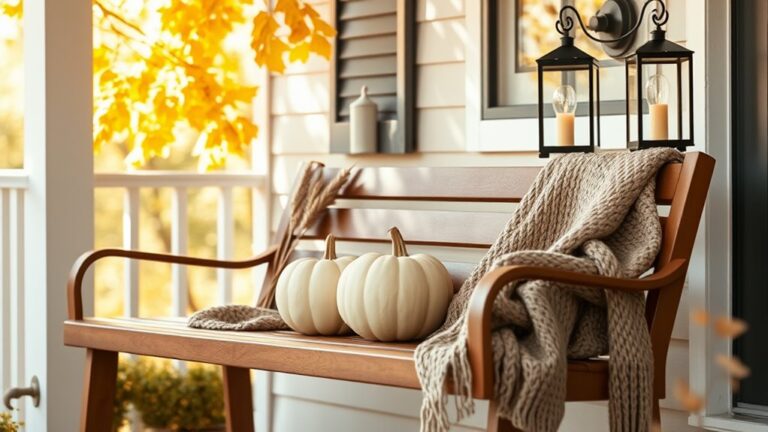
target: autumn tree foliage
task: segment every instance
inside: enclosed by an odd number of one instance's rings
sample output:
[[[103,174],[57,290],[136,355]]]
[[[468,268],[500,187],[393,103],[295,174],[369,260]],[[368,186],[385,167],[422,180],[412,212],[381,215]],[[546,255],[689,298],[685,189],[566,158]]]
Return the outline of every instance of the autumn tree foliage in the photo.
[[[250,119],[250,106],[259,89],[246,85],[240,77],[243,53],[225,49],[226,41],[250,26],[250,55],[245,57],[271,72],[283,73],[287,62],[307,61],[312,54],[328,59],[331,55],[330,39],[337,33],[311,5],[302,0],[274,0],[272,9],[262,0],[157,0],[142,1],[93,0],[94,44],[94,150],[120,142],[125,143],[130,150],[125,160],[130,166],[141,167],[154,157],[167,157],[174,143],[191,132],[196,135],[193,153],[198,159],[198,169],[207,170],[222,167],[230,155],[245,156],[249,143],[258,135],[258,127]],[[0,13],[19,18],[23,15],[22,0],[0,0]]]

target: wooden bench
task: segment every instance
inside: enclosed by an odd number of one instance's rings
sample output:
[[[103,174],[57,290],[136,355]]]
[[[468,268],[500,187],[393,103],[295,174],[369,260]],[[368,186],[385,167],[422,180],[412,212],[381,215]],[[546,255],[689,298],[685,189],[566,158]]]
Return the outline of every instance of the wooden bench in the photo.
[[[416,389],[420,388],[413,361],[414,343],[376,343],[356,337],[309,337],[287,331],[267,332],[226,332],[189,329],[183,319],[105,318],[84,318],[81,295],[83,276],[94,262],[108,256],[208,267],[243,269],[262,264],[271,265],[275,247],[246,261],[233,262],[113,249],[86,253],[75,263],[68,286],[68,319],[64,325],[64,344],[88,349],[81,417],[81,431],[109,431],[119,352],[223,365],[228,431],[253,431],[250,369],[256,369]],[[386,228],[398,225],[409,244],[480,250],[488,249],[509,218],[509,210],[499,211],[498,204],[478,204],[485,211],[466,211],[467,203],[518,203],[540,168],[520,168],[362,168],[340,196],[339,207],[362,200],[379,202],[329,210],[306,239],[322,239],[332,231],[340,241],[369,243],[386,242]],[[515,279],[543,279],[629,291],[647,291],[646,315],[652,340],[655,369],[655,419],[659,418],[658,400],[665,397],[665,368],[668,347],[691,253],[715,162],[704,153],[688,153],[683,163],[669,164],[659,173],[656,196],[659,206],[668,206],[668,216],[662,218],[663,242],[653,275],[637,280],[600,277],[530,266],[513,266],[496,269],[484,277],[471,298],[468,345],[474,379],[473,396],[490,401],[488,430],[513,430],[507,422],[498,421],[493,400],[493,374],[490,331],[490,312],[493,301],[502,286]],[[568,401],[607,400],[609,359],[569,361],[567,393]],[[475,263],[446,263],[457,287],[467,276]],[[439,200],[444,208],[461,207],[461,211],[433,210]],[[287,228],[284,216],[277,235]],[[267,281],[274,276],[268,267]],[[336,172],[326,168],[327,177]]]

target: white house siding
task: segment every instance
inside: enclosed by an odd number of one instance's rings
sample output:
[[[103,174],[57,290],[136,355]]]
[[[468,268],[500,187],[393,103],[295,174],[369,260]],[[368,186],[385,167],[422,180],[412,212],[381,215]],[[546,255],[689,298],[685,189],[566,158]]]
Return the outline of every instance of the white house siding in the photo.
[[[312,59],[307,64],[290,65],[285,74],[271,77],[271,163],[273,203],[273,230],[285,205],[290,186],[301,163],[308,160],[319,160],[330,166],[505,166],[540,165],[544,162],[533,153],[466,153],[465,122],[465,43],[467,37],[464,0],[418,0],[417,17],[417,114],[418,130],[417,153],[405,155],[354,156],[329,154],[329,64],[324,60]],[[418,430],[420,392],[385,387],[280,374],[274,374],[271,384],[271,399],[261,404],[271,404],[271,426],[273,431],[375,431]],[[688,342],[687,303],[684,295],[673,336],[668,361],[669,396],[676,378],[688,377]],[[599,403],[568,404],[562,431],[607,431],[607,407]],[[679,411],[677,403],[669,398],[662,402],[664,431],[694,430],[687,425],[687,414]],[[484,429],[487,404],[479,401],[476,415],[466,420],[456,430]],[[320,12],[328,16],[328,2],[313,2]]]

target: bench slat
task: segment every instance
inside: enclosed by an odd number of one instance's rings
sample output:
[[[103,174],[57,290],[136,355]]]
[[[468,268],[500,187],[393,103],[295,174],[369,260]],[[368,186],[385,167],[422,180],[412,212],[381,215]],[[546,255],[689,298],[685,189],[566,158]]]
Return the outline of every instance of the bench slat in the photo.
[[[541,168],[537,167],[375,167],[366,167],[358,170],[348,186],[343,190],[338,198],[349,199],[403,200],[428,201],[483,202],[519,202],[529,188]],[[669,204],[674,196],[681,170],[682,163],[673,163],[664,167],[659,174],[657,181],[656,199],[659,204]],[[327,168],[324,173],[329,178],[336,175],[337,169]]]
[[[420,388],[413,359],[416,343],[388,343],[363,340],[357,336],[341,337],[310,337],[288,331],[266,332],[240,332],[191,329],[186,326],[184,319],[106,318],[88,318],[81,321],[66,321],[64,327],[64,340],[66,345],[230,366],[296,374],[416,389]],[[573,400],[599,400],[607,397],[608,362],[604,359],[569,361],[568,386],[568,399]],[[578,393],[571,390],[578,388]]]
[[[79,321],[66,321],[64,331],[65,343],[70,346],[76,346],[113,351],[246,368],[314,376],[410,388],[420,388],[410,350],[360,347],[354,344],[335,345],[311,342],[293,338],[290,334],[280,338],[265,336],[264,332],[229,332],[188,329],[182,324],[166,323],[162,325],[143,322],[139,319],[121,324],[96,318]]]
[[[351,240],[365,242],[389,242],[388,230],[392,227],[398,227],[408,244],[478,248],[488,248],[495,240],[511,216],[507,213],[481,212],[460,212],[424,210],[374,209],[349,209],[331,208],[325,215],[303,238],[308,239],[323,239],[331,232],[339,240]]]

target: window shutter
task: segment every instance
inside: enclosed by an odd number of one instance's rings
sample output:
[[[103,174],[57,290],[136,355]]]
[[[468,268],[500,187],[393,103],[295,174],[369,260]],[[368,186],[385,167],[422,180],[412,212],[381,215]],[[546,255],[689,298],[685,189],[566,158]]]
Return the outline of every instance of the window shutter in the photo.
[[[406,153],[414,150],[414,108],[415,0],[333,0],[333,17],[338,33],[334,47],[331,76],[331,153],[347,153],[349,149],[349,104],[359,97],[362,85],[368,85],[370,98],[377,103],[379,112],[378,153]]]

